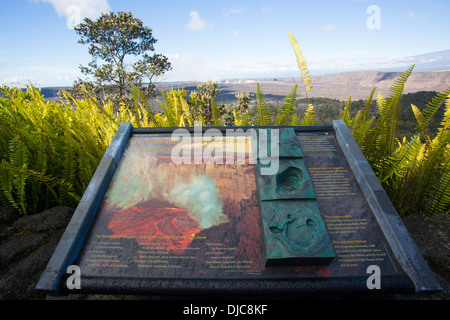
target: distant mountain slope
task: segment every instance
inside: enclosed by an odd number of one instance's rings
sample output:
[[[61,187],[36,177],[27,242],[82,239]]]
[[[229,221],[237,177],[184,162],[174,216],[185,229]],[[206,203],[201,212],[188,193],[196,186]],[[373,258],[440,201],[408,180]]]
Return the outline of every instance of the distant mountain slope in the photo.
[[[324,76],[311,76],[313,88],[308,93],[308,97],[323,97],[342,100],[347,100],[350,95],[353,100],[364,99],[368,96],[373,88],[377,87],[376,92],[380,91],[384,96],[388,95],[390,87],[400,72],[347,72]],[[226,80],[219,84],[223,91],[218,97],[220,102],[221,96],[234,94],[242,92],[255,92],[257,82],[259,83],[264,94],[271,96],[274,101],[287,95],[294,84],[299,84],[298,95],[299,98],[304,98],[305,94],[302,82],[302,78],[297,78],[236,79],[234,80]],[[404,93],[423,91],[442,91],[450,86],[450,71],[440,72],[413,72],[405,84]]]
[[[351,96],[356,99],[365,98],[374,87],[378,87],[376,91],[380,91],[386,96],[389,92],[389,88],[401,72],[349,72],[326,76],[311,77],[313,84],[313,96],[336,98],[342,100]],[[404,93],[423,91],[442,91],[450,86],[450,71],[444,72],[413,72],[408,79],[405,85]]]
[[[322,97],[343,100],[347,100],[350,95],[353,100],[365,99],[374,87],[377,87],[376,92],[381,91],[384,96],[388,95],[390,87],[400,72],[377,72],[347,72],[324,76],[311,76],[313,86],[312,90],[308,92],[308,97]],[[304,98],[305,96],[301,77],[293,78],[274,78],[252,79],[232,79],[220,81],[219,84],[222,90],[218,97],[218,101],[223,104],[230,103],[237,101],[234,94],[248,92],[255,93],[256,87],[256,83],[259,83],[263,92],[268,100],[282,100],[289,92],[294,84],[298,84],[298,98]],[[413,71],[406,83],[404,93],[423,91],[442,91],[450,86],[450,71],[434,72],[417,72]],[[163,83],[156,83],[158,89],[169,90],[172,88],[179,88],[183,87],[188,90],[196,90],[197,82],[167,82]],[[56,97],[60,88],[54,87],[40,88],[46,99],[52,99]],[[63,89],[71,89],[66,87]]]

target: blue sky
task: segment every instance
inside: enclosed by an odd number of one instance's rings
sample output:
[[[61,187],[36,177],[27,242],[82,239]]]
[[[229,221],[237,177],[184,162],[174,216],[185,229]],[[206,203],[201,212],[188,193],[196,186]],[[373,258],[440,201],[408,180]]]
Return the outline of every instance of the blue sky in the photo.
[[[86,65],[91,60],[86,47],[76,42],[80,40],[71,26],[85,17],[96,18],[101,12],[114,11],[130,11],[146,25],[153,29],[153,35],[158,41],[155,46],[156,52],[168,56],[174,68],[158,81],[198,81],[246,78],[299,76],[294,54],[288,36],[289,31],[296,37],[306,56],[312,76],[339,72],[377,69],[381,71],[396,67],[404,70],[412,64],[406,57],[450,49],[449,33],[450,29],[450,0],[401,0],[389,1],[375,0],[303,1],[295,0],[237,1],[167,0],[163,1],[143,0],[1,0],[0,23],[0,84],[25,84],[29,81],[40,87],[68,85],[81,76],[78,65]]]

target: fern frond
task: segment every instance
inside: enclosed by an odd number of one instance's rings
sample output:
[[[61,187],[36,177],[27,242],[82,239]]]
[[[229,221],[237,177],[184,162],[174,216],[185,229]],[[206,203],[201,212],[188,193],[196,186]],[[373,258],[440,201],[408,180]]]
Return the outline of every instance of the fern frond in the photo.
[[[129,85],[133,88],[130,90],[130,94],[133,100],[134,104],[131,108],[131,113],[132,111],[137,121],[133,126],[137,126],[139,121],[148,121],[148,116],[153,117],[153,111],[149,103],[148,99],[143,92],[143,91],[133,84],[134,83],[129,82]],[[145,119],[143,118],[145,112]]]
[[[450,158],[443,166],[441,175],[439,179],[433,187],[429,191],[429,197],[425,210],[426,215],[431,216],[435,214],[449,214],[450,212]]]
[[[437,164],[442,163],[447,161],[448,155],[448,151],[450,147],[450,99],[447,99],[446,111],[444,114],[443,119],[441,123],[442,127],[439,128],[437,136],[432,139],[427,145],[427,152],[425,156],[426,165],[425,172],[432,169]]]
[[[352,133],[353,129],[351,122],[351,118],[350,109],[352,100],[350,96],[345,103],[343,110],[340,111],[340,114],[339,119],[344,121],[349,128],[350,132],[351,131]]]
[[[383,107],[385,99],[382,94],[381,91],[378,91],[376,103],[377,105],[377,113],[380,113]]]
[[[352,134],[359,146],[363,145],[369,131],[375,119],[375,117],[367,118],[365,118],[363,110],[360,110],[355,117],[355,120],[353,126],[353,130]]]
[[[174,90],[172,90],[170,95],[171,103],[173,106],[173,113],[175,118],[177,122],[181,122],[179,120],[182,115],[182,112],[180,104],[178,100],[178,98]]]
[[[369,131],[375,118],[376,117],[370,117],[370,107],[372,103],[373,96],[376,89],[376,87],[372,89],[372,90],[364,104],[363,109],[358,111],[354,118],[351,122],[352,128],[352,134],[359,146],[363,145]]]
[[[212,121],[214,126],[222,126],[223,124],[221,119],[221,115],[218,102],[214,99],[211,100],[211,105]]]
[[[439,93],[427,104],[422,113],[416,106],[412,107],[414,113],[418,122],[418,126],[415,128],[421,133],[423,133],[429,129],[428,127],[431,120],[437,111],[445,100],[450,94],[450,87],[445,90]],[[417,117],[416,112],[418,115]]]
[[[74,185],[76,178],[76,171],[77,167],[76,158],[75,147],[74,142],[70,136],[66,136],[66,143],[63,158],[63,163],[64,165],[62,169],[62,178],[66,181],[72,185]],[[60,203],[64,203],[64,198],[62,198]]]
[[[232,111],[234,118],[234,122],[235,126],[248,126],[250,125],[249,121],[250,119],[250,115],[247,110],[242,116],[236,109],[233,109]]]
[[[386,148],[386,152],[388,155],[393,153],[394,147],[394,143],[397,136],[398,128],[398,124],[400,120],[400,102],[403,92],[404,86],[414,67],[414,64],[410,68],[403,73],[395,80],[393,85],[390,89],[390,93],[386,101],[387,104],[391,104],[390,110],[388,112],[388,118],[389,124],[387,132],[388,133],[387,137],[388,139]]]
[[[78,178],[81,190],[85,190],[89,184],[89,183],[93,176],[98,165],[98,158],[93,156],[88,152],[84,146],[81,146],[79,152],[84,156],[77,157],[77,166]]]
[[[264,94],[261,90],[259,83],[257,83],[256,88],[256,110],[257,112],[255,124],[258,126],[267,126],[271,125],[270,113],[268,109],[268,104],[265,100]]]
[[[374,87],[371,92],[367,98],[363,108],[368,114],[371,105],[373,101],[373,97],[376,90],[376,87]]]
[[[12,138],[10,145],[10,162],[12,167],[18,168],[22,168],[26,169],[28,166],[28,153],[26,148],[19,136]],[[27,175],[22,171],[20,171],[15,174],[13,174],[12,179],[13,186],[18,198],[18,204],[20,208],[20,212],[23,214],[27,214],[26,189],[25,191],[26,185]]]
[[[427,126],[426,121],[424,116],[420,110],[416,105],[412,104],[411,103],[411,107],[414,115],[418,124],[418,128],[423,128]],[[422,131],[422,129],[418,129],[421,131]]]
[[[306,58],[299,44],[295,38],[291,33],[287,33],[289,34],[290,41],[295,53],[298,66],[302,76],[305,88],[306,95],[307,97],[307,92],[311,90],[312,88],[311,79],[310,79],[308,67]]]
[[[275,126],[284,126],[288,125],[291,120],[292,115],[296,108],[297,92],[298,85],[296,84],[295,84],[288,95],[287,95],[283,101],[280,105],[277,116],[276,117],[274,123]]]
[[[40,139],[36,141],[39,142],[39,143],[36,150],[36,159],[35,163],[33,167],[34,167],[36,171],[44,173],[47,171],[48,165],[48,156],[46,150],[46,145],[44,141],[44,137],[41,133],[40,135]]]
[[[135,102],[135,106],[139,106],[142,103],[148,113],[152,114],[153,112],[148,99],[144,92],[132,83],[130,82],[128,83],[131,85],[132,89],[130,92],[134,102]]]
[[[156,100],[157,102],[160,106],[165,116],[167,121],[167,125],[164,126],[171,126],[175,127],[178,125],[178,121],[177,121],[172,102],[168,94],[161,90],[163,98],[163,102]]]
[[[157,113],[154,118],[154,123],[156,127],[169,127],[170,125],[170,123],[166,115],[164,115],[161,113]]]
[[[359,123],[360,123],[364,124],[368,119],[370,115],[370,107],[372,104],[373,100],[373,96],[375,92],[376,88],[375,86],[367,98],[362,110],[361,111],[360,109],[361,113],[360,121],[355,121],[355,127],[358,127]]]
[[[300,125],[307,126],[312,126],[316,124],[317,122],[315,119],[317,115],[315,114],[314,110],[314,106],[311,104],[310,103],[300,123]]]
[[[391,85],[388,97],[385,100],[379,93],[379,98],[377,102],[379,116],[374,127],[370,131],[364,145],[362,147],[363,151],[370,162],[374,160],[388,157],[393,153],[397,136],[399,120],[400,120],[400,102],[404,87],[406,81],[410,75],[415,65],[413,65],[395,79],[393,84]]]
[[[28,178],[46,186],[47,188],[51,189],[51,193],[56,201],[60,204],[65,204],[59,201],[57,194],[53,189],[58,188],[64,193],[69,193],[73,191],[73,186],[69,183],[62,179],[54,177],[53,176],[32,170],[25,167],[19,168],[15,167],[5,161],[0,164],[0,179],[4,179],[8,174],[11,176],[15,174],[22,174],[27,176]],[[10,196],[10,201],[14,208],[20,209],[20,207]],[[1,183],[0,187],[4,188],[7,184]]]
[[[6,207],[12,207],[20,211],[20,206],[14,198],[13,193],[13,173],[8,168],[11,166],[4,158],[0,164],[0,189],[2,193],[2,205]]]
[[[190,111],[189,105],[188,104],[184,97],[180,97],[181,109],[182,107],[183,114],[187,121],[187,126],[193,126],[194,124],[194,120]]]
[[[393,179],[393,176],[403,177],[405,173],[405,169],[411,169],[412,165],[411,164],[417,159],[423,158],[423,146],[420,140],[420,136],[418,135],[413,136],[408,143],[403,142],[403,144],[399,144],[399,148],[397,148],[395,153],[389,159],[387,168],[385,168],[385,172],[384,179],[381,181],[384,182],[389,179]]]
[[[415,190],[401,197],[400,206],[411,203],[418,210],[424,211],[428,216],[438,212],[443,213],[448,212],[448,195],[449,191],[447,178],[450,162],[450,130],[448,130],[450,123],[450,102],[448,102],[446,113],[441,124],[443,125],[439,130],[438,135],[432,139],[425,134],[425,142],[414,160],[408,166],[408,175],[405,181],[400,180],[398,192],[404,193],[404,189]],[[416,135],[421,137],[421,132]]]
[[[292,116],[290,125],[294,126],[298,126],[302,124],[301,123],[296,113],[293,113]]]
[[[232,111],[234,119],[234,125],[237,126],[242,126],[241,121],[242,121],[240,116],[238,112],[237,113],[236,109],[233,109]]]
[[[438,132],[438,136],[449,130],[450,130],[450,93],[447,95],[445,107],[446,105],[446,107],[443,118],[441,122],[441,127]]]

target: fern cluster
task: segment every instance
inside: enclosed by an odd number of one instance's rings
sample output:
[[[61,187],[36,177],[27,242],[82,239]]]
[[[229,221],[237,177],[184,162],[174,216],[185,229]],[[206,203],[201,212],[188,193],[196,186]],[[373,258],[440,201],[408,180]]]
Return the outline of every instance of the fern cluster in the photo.
[[[450,87],[437,95],[421,111],[416,105],[410,105],[417,121],[416,133],[410,138],[400,139],[398,131],[400,116],[400,99],[402,95],[405,82],[413,70],[414,65],[409,68],[396,79],[391,87],[387,99],[378,92],[377,105],[378,109],[375,116],[369,116],[369,108],[376,88],[373,89],[362,109],[358,111],[353,118],[350,113],[350,98],[340,115],[340,119],[345,121],[393,203],[401,215],[406,215],[412,212],[420,212],[428,216],[440,213],[447,215],[450,211]],[[433,136],[434,130],[428,126],[437,110],[442,107],[446,108],[437,134]]]
[[[116,123],[111,115],[107,115],[108,105],[101,109],[96,99],[75,100],[66,94],[66,100],[62,102],[45,101],[39,90],[29,85],[26,91],[15,88],[2,87],[0,90],[4,97],[0,99],[0,145],[2,152],[0,156],[0,205],[16,208],[21,214],[30,214],[57,205],[75,206],[81,197],[113,135],[117,129]]]

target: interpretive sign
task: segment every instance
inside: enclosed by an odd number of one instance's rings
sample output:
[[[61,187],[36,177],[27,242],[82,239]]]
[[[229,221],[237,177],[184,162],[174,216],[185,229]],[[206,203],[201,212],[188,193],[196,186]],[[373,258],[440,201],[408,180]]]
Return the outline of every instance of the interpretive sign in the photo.
[[[334,291],[338,292],[370,290],[367,283],[372,265],[381,271],[381,290],[389,292],[432,291],[439,290],[439,286],[343,122],[335,121],[333,126],[252,128],[134,128],[123,123],[105,155],[36,289],[50,293],[72,292],[67,285],[67,268],[74,265],[80,269],[80,292],[169,294],[242,292],[257,294],[288,291],[292,293]]]

